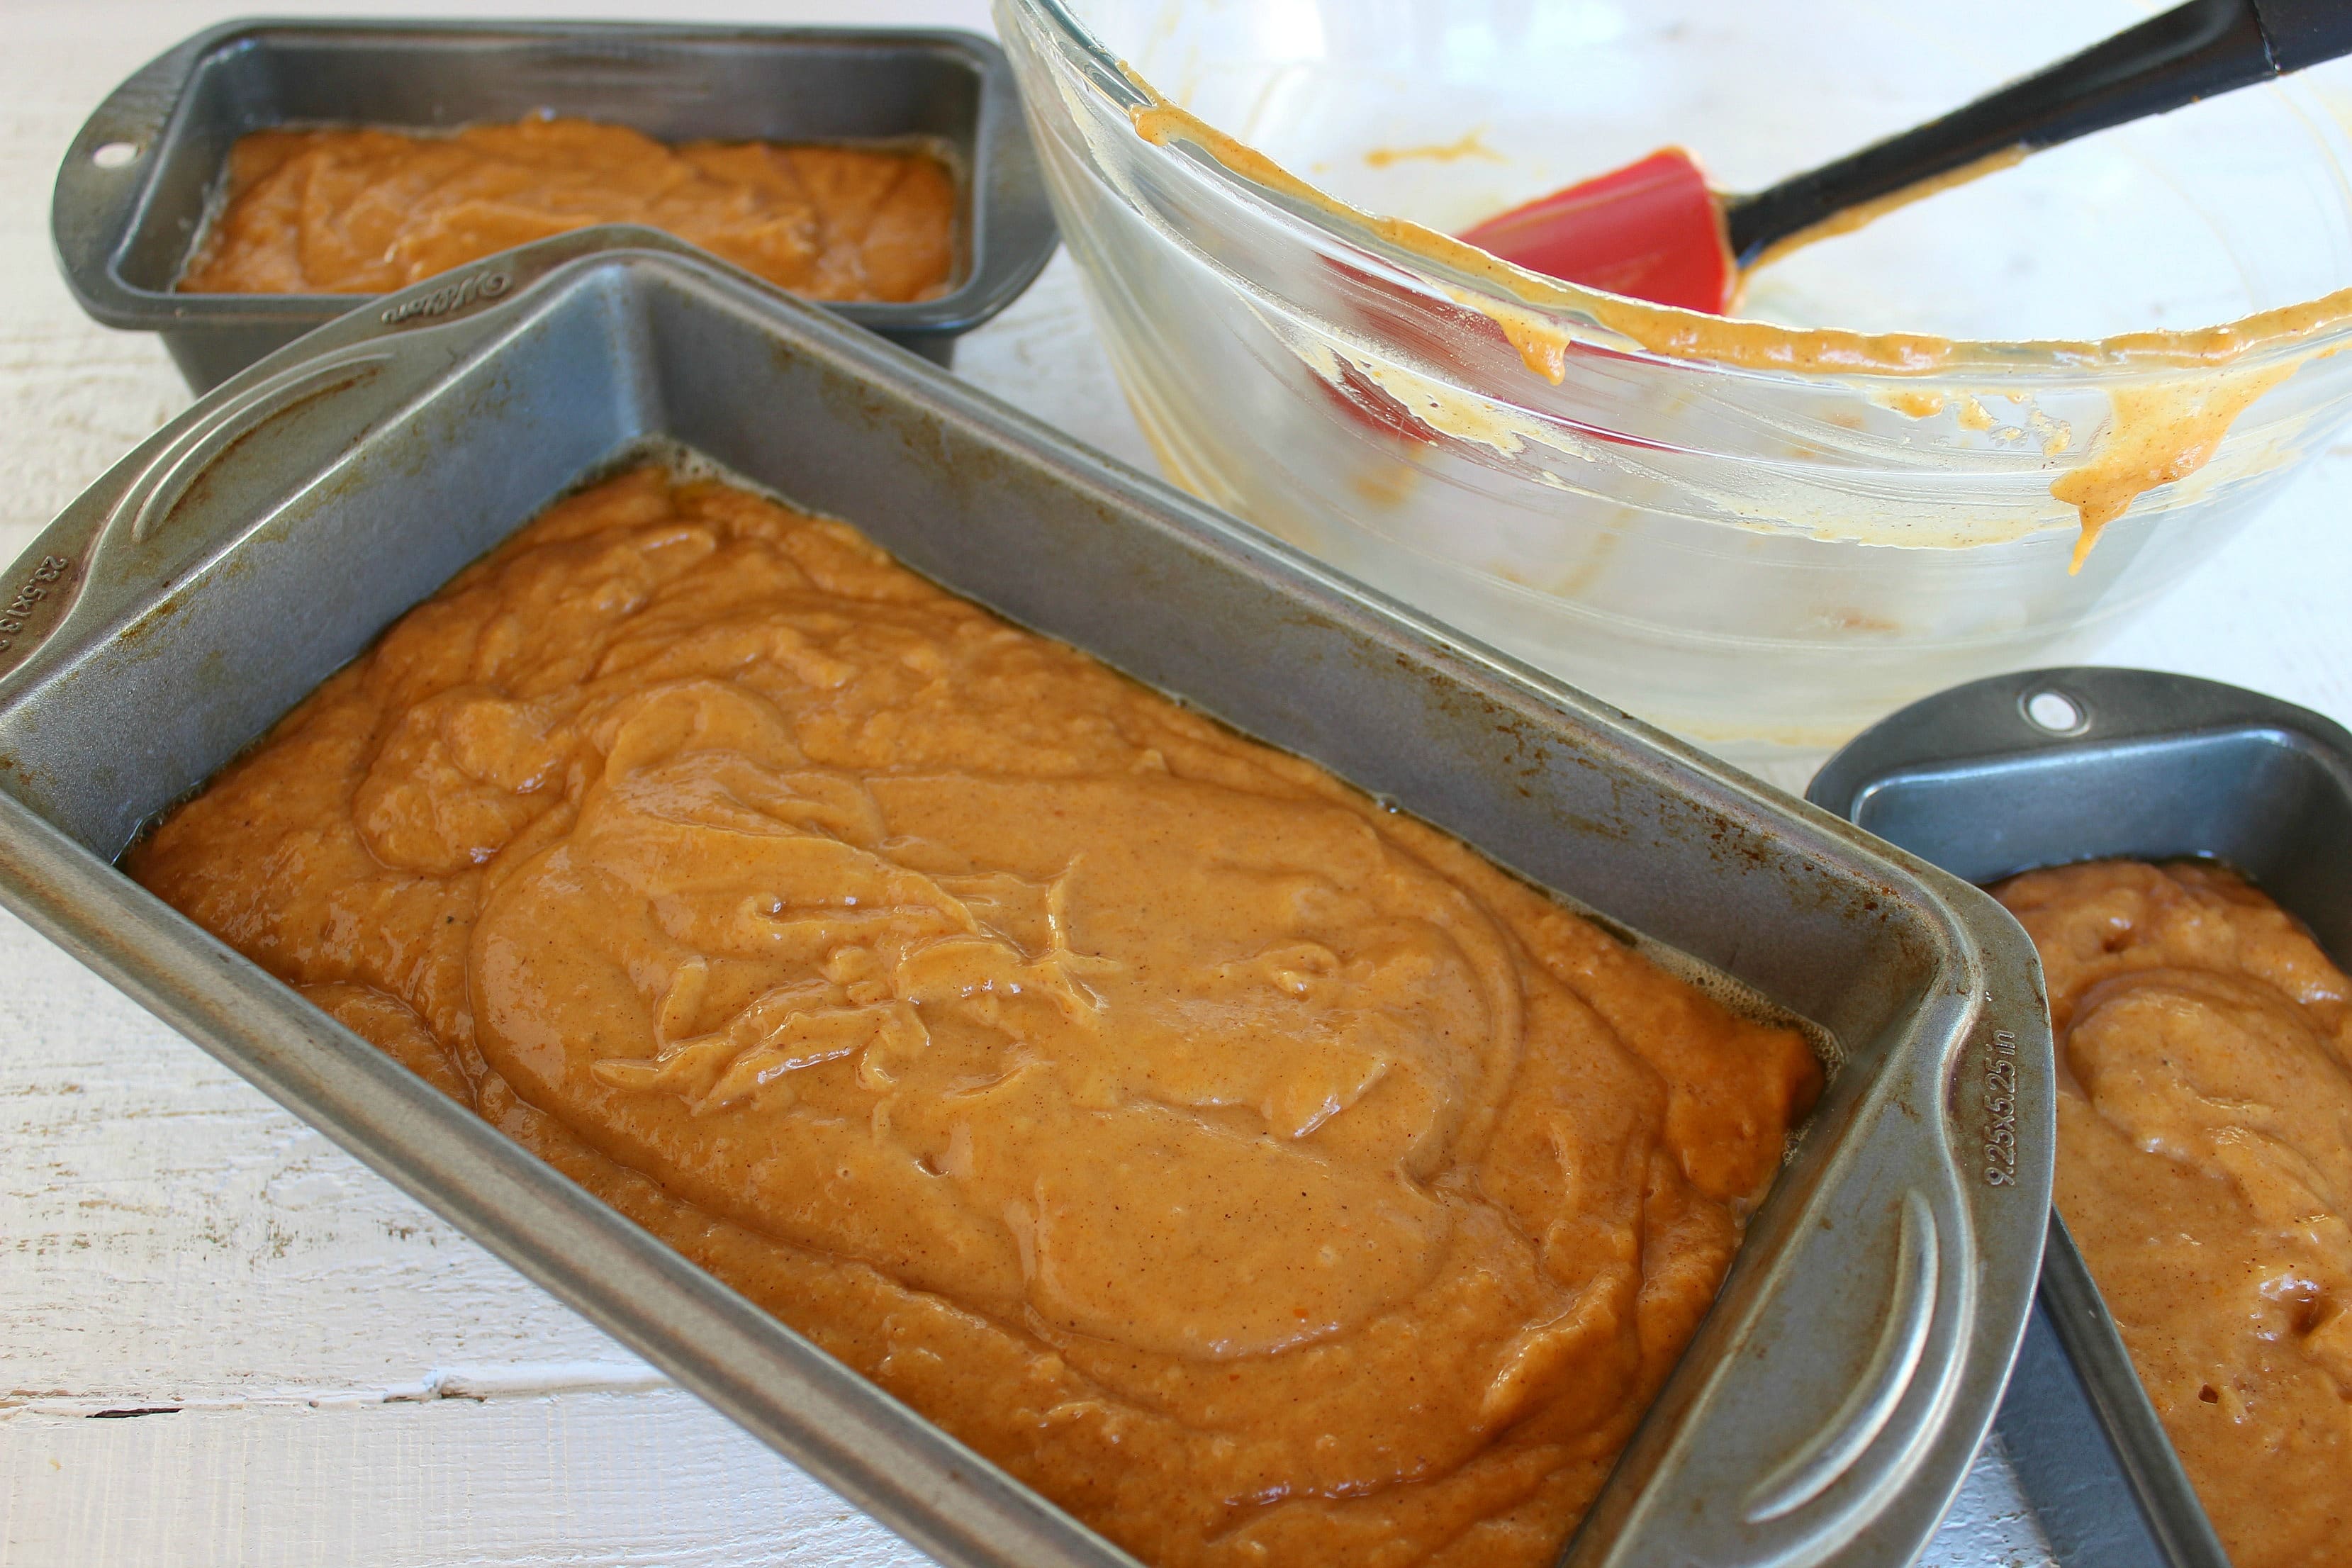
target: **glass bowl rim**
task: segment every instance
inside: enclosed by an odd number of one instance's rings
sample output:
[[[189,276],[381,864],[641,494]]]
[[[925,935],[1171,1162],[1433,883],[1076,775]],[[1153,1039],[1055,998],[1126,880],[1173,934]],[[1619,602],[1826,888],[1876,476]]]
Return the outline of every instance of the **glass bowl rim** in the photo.
[[[2352,344],[2352,286],[2315,300],[2203,327],[2123,334],[2098,341],[1933,339],[1924,334],[1864,333],[1837,329],[1793,330],[1744,319],[1730,320],[1771,334],[1865,346],[1906,340],[1944,344],[1950,355],[1931,364],[1908,369],[1861,352],[1854,362],[1801,368],[1748,363],[1700,352],[1666,351],[1609,322],[1610,317],[1697,329],[1727,319],[1649,303],[1552,279],[1497,261],[1474,269],[1391,238],[1370,215],[1325,195],[1311,203],[1234,168],[1184,123],[1205,125],[1179,111],[1179,126],[1160,145],[1229,197],[1247,203],[1309,245],[1335,240],[1501,321],[1507,317],[1570,342],[1601,348],[1667,369],[1736,375],[1822,389],[1825,382],[1906,386],[1941,382],[1979,385],[1990,381],[2098,386],[2264,367],[2326,357]],[[1059,0],[998,0],[1002,5],[1031,23],[1083,82],[1124,118],[1162,106],[1162,101]],[[2290,76],[2252,89],[2299,98]],[[2303,326],[2272,324],[2305,312],[2314,318]],[[2208,339],[2203,352],[2163,346]]]

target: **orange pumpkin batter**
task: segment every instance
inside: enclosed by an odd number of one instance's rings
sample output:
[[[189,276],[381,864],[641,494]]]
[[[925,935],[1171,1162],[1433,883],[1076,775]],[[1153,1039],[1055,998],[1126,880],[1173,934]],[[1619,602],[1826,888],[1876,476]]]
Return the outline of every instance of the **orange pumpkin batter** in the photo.
[[[231,151],[226,204],[177,285],[181,291],[212,293],[375,293],[395,289],[511,247],[598,223],[628,222],[660,227],[782,287],[815,300],[911,302],[944,293],[955,269],[956,186],[940,160],[919,151],[703,141],[672,148],[623,127],[574,119],[532,118],[429,137],[369,128],[266,131],[244,136]]]
[[[2056,1196],[2143,1381],[2236,1568],[2321,1568],[2345,1562],[2352,1491],[2352,984],[2288,914],[2230,872],[2208,866],[2106,862],[2027,874],[1997,889],[2036,941],[2045,969],[2062,1067]]]
[[[912,575],[850,530],[727,488],[641,470],[566,500],[408,616],[132,852],[138,879],[651,1229],[1127,1547],[1158,1564],[1548,1564],[1707,1308],[1820,1073],[1798,1034],[1743,1020],[1453,840]]]

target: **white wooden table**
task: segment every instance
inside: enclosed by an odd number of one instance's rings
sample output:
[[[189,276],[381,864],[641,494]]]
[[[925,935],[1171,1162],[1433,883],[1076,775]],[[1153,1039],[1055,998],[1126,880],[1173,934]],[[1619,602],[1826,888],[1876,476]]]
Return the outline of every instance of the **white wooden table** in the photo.
[[[661,1564],[921,1564],[922,1559],[382,1182],[5,915],[0,918],[0,1565]],[[56,160],[88,110],[127,72],[195,28],[236,12],[212,0],[0,0],[0,562],[12,558],[71,496],[188,401],[160,346],[88,325],[55,276],[46,235]],[[2105,658],[2233,679],[2352,721],[2352,532],[2341,503],[2352,474],[2352,446],[2328,453],[2284,500],[2176,597],[2105,650]],[[1008,315],[965,341],[958,369],[974,381],[1140,467],[1150,459],[1109,376],[1066,258]],[[680,8],[611,0],[341,5],[269,0],[259,10],[521,14],[989,26],[984,0],[691,0]],[[1998,1465],[1982,1470],[1926,1561],[1947,1568],[2044,1561]]]

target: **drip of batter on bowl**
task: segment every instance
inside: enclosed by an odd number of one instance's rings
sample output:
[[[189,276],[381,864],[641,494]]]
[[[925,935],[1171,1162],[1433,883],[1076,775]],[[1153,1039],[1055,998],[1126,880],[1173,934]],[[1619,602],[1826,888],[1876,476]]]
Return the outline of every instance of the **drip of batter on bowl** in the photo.
[[[1549,1564],[1702,1318],[1822,1075],[1798,1032],[1745,1019],[1451,838],[915,576],[852,530],[730,488],[640,469],[564,500],[410,613],[131,853],[132,875],[353,1028],[889,1391],[1156,1565]]]
[[[702,142],[667,146],[628,128],[578,119],[539,117],[431,135],[366,127],[267,130],[244,135],[230,152],[223,207],[200,238],[176,287],[181,292],[299,294],[388,292],[518,245],[601,223],[635,223],[664,229],[781,287],[821,300],[906,302],[933,298],[948,289],[955,268],[956,182],[942,159],[925,148]]]
[[[2237,1568],[2315,1568],[2342,1562],[2352,1506],[2352,984],[2289,914],[2235,874],[2213,865],[2108,861],[2027,873],[1994,889],[2033,938],[2045,971],[2061,1071],[2056,1199],[2184,1465]]]
[[[1129,114],[1137,136],[1162,148],[1181,142],[1311,218],[1363,237],[1372,250],[1421,274],[1435,294],[1491,321],[1530,372],[1557,385],[1565,378],[1568,354],[1591,327],[1655,354],[1748,370],[1825,376],[1943,377],[2037,361],[2055,371],[2143,372],[2163,378],[2110,392],[2111,417],[2083,459],[2052,483],[2052,496],[2076,512],[2081,532],[2068,571],[2078,574],[2103,531],[2144,493],[2203,468],[2239,415],[2308,361],[2336,349],[2294,350],[2352,325],[2352,288],[2212,327],[2126,333],[2097,341],[1966,342],[1930,334],[1797,327],[1685,310],[1596,289],[1527,270],[1465,242],[1406,219],[1367,212],[1338,199],[1164,97],[1129,65],[1121,68],[1139,99]],[[1945,184],[2004,167],[2005,154],[1948,177]],[[1913,406],[1933,413],[1944,405],[1923,396]],[[1397,284],[1370,279],[1402,299],[1412,297]]]

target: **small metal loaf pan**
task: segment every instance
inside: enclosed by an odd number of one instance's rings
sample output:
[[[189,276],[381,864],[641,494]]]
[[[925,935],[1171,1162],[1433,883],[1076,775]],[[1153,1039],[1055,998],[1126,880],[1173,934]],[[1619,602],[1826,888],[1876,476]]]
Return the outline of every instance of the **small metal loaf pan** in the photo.
[[[2352,734],[2321,714],[2209,679],[2126,668],[2069,668],[1989,678],[1923,700],[1864,731],[1826,764],[1808,789],[1809,799],[1977,884],[2040,867],[2111,858],[2157,860],[2212,856],[2245,873],[2303,921],[2338,963],[2352,966]],[[2226,1568],[2228,1559],[2188,1480],[2081,1257],[2053,1212],[2039,1301],[1998,1427],[2016,1463],[2021,1484],[2067,1568]]]
[[[836,314],[947,364],[956,338],[1004,309],[1050,258],[1057,235],[1006,60],[992,40],[961,31],[517,22],[245,20],[215,26],[184,41],[121,84],[82,126],[61,163],[51,206],[54,246],[67,283],[88,315],[110,327],[158,331],[192,388],[200,394],[272,351],[351,310],[362,296],[184,295],[173,288],[218,199],[231,146],[244,133],[286,125],[362,124],[439,132],[547,110],[628,126],[666,142],[699,139],[859,142],[922,137],[950,149],[961,188],[959,280],[949,294],[925,302],[833,304]]]
[[[1131,1560],[599,1203],[137,887],[110,864],[142,822],[205,779],[398,616],[570,488],[637,452],[681,449],[865,530],[912,567],[1445,828],[1621,929],[1819,1026],[1832,1076],[1713,1310],[1562,1561],[1580,1565],[1909,1563],[1949,1505],[1990,1420],[2028,1312],[2049,1199],[2053,1066],[2038,969],[2021,931],[1980,891],[1379,597],[1192,499],[1117,465],[892,347],[646,229],[561,236],[480,265],[509,280],[436,318],[405,310],[425,286],[351,316],[232,379],[129,456],[62,515],[13,569],[0,653],[0,900],[276,1098],[936,1559],[955,1568],[1108,1568]]]

